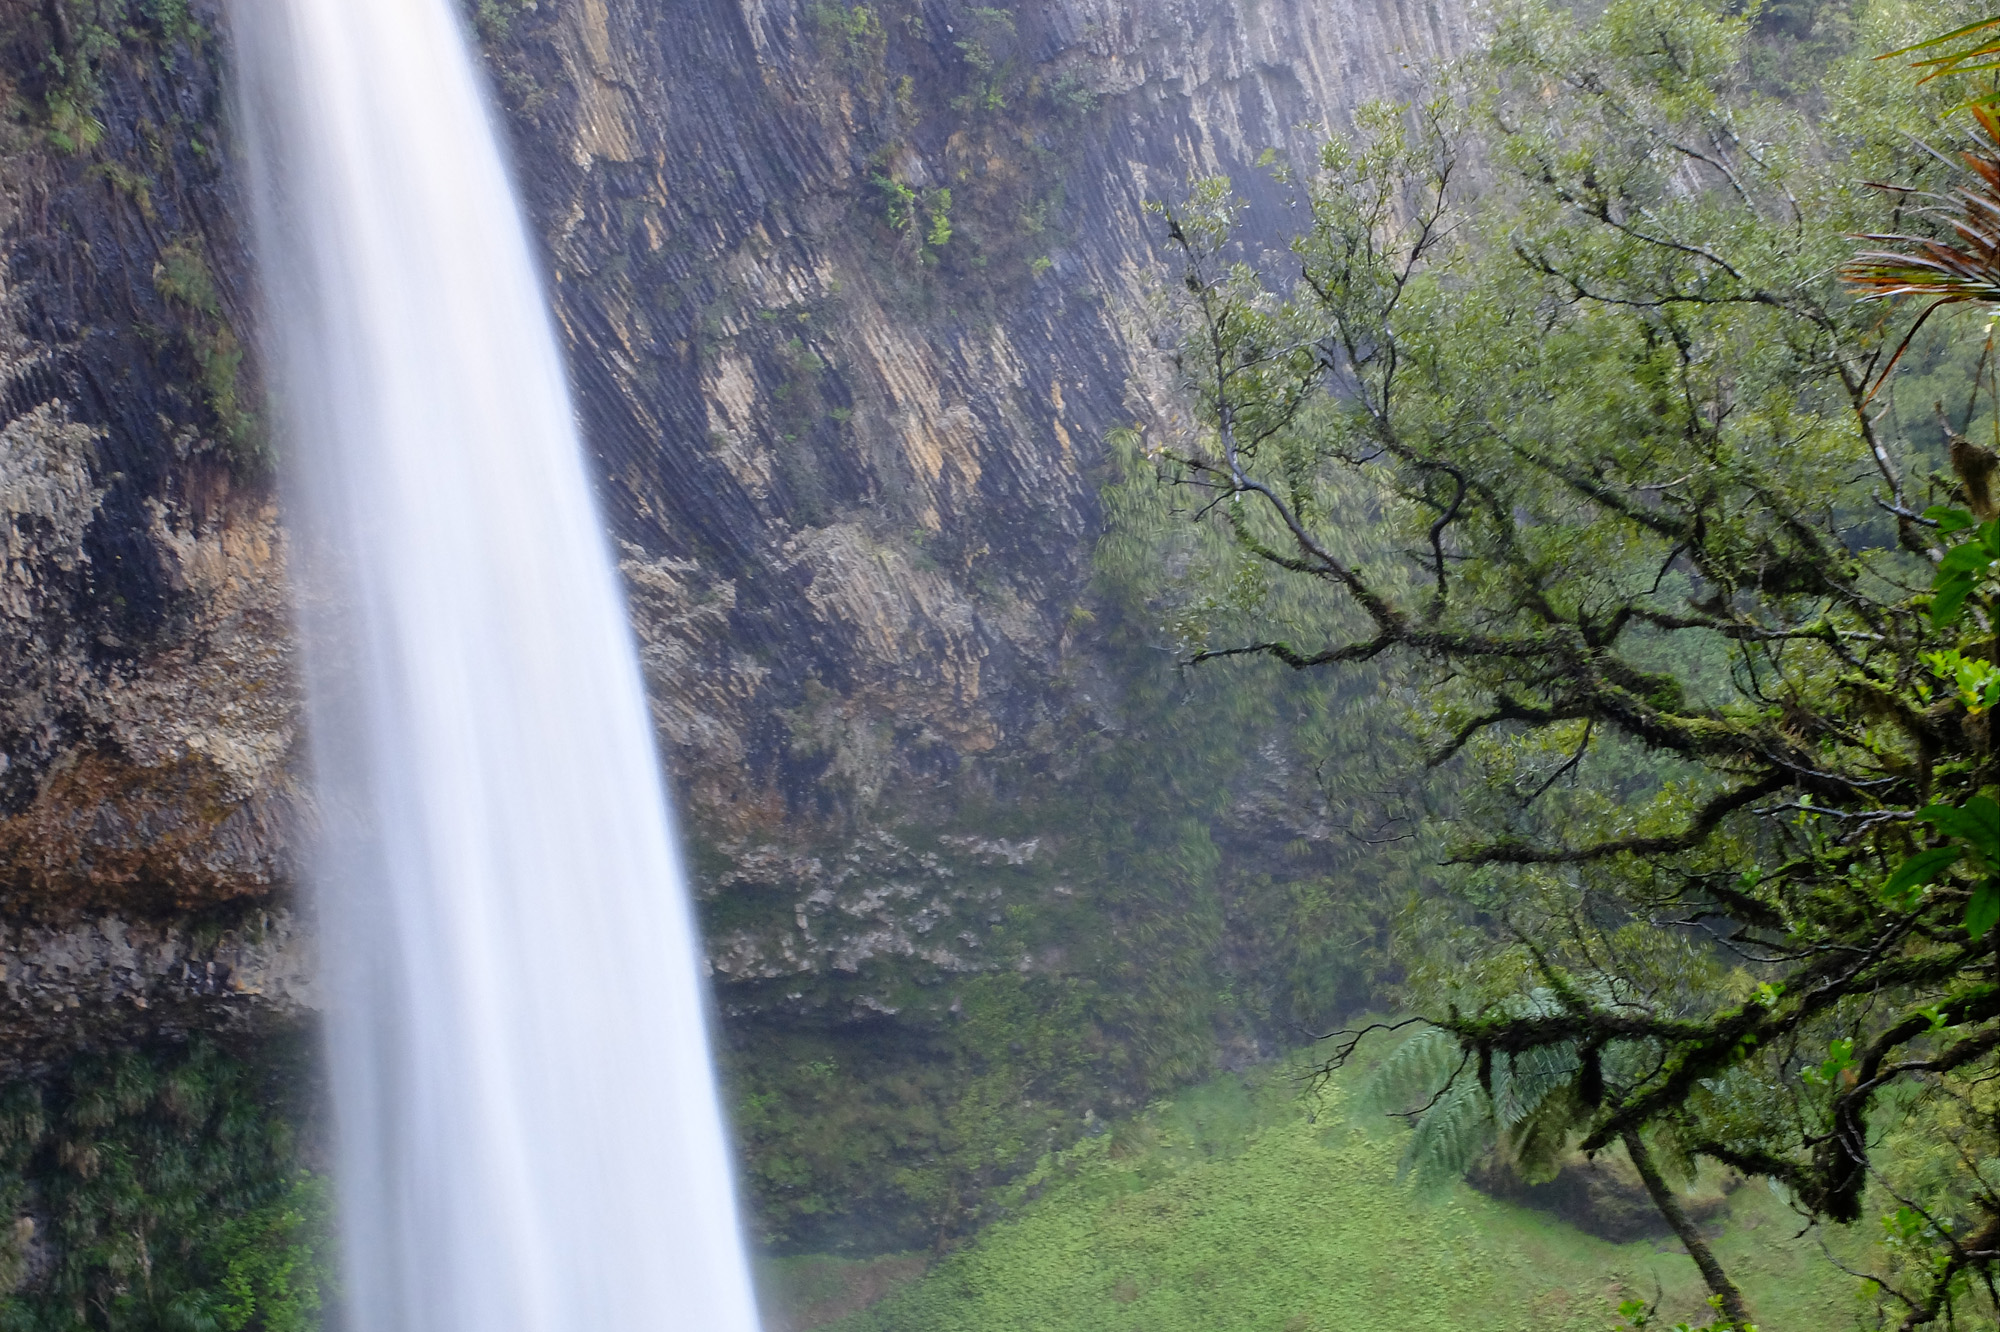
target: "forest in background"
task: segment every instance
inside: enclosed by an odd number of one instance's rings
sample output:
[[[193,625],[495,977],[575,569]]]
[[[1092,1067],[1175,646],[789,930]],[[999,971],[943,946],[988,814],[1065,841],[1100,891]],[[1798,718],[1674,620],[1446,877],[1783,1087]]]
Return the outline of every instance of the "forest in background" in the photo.
[[[1999,1310],[2000,1198],[1993,1190],[2000,843],[1987,712],[1998,701],[1993,612],[1999,423],[1992,372],[2000,126],[1980,91],[1993,23],[1877,6],[1860,12],[1859,50],[1915,60],[1927,80],[1852,53],[1804,96],[1774,96],[1750,15],[1699,5],[1613,4],[1580,32],[1567,11],[1527,7],[1502,17],[1490,51],[1415,105],[1377,107],[1296,176],[1309,220],[1280,265],[1243,253],[1231,182],[1211,179],[1160,211],[1186,262],[1169,318],[1195,421],[1148,450],[1202,533],[1203,614],[1181,634],[1186,661],[1273,660],[1309,674],[1384,662],[1407,691],[1440,892],[1398,937],[1409,1017],[1327,1037],[1322,1075],[1340,1073],[1373,1037],[1412,1030],[1377,1075],[1414,1125],[1409,1169],[1450,1178],[1493,1159],[1524,1183],[1551,1180],[1577,1156],[1622,1153],[1710,1289],[1716,1328],[1751,1328],[1756,1313],[1682,1196],[1703,1164],[1769,1183],[1811,1228],[1882,1226],[1883,1250],[1852,1271],[1888,1324],[1985,1326]],[[1922,324],[1966,314],[1937,334],[1928,383],[1892,378]],[[1635,1298],[1620,1313],[1642,1327],[1657,1311]]]

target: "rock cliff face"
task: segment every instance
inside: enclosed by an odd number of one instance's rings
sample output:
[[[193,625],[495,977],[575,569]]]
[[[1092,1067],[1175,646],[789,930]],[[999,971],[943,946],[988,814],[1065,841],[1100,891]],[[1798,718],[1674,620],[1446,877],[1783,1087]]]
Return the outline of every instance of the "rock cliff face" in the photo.
[[[271,910],[237,915],[229,929],[204,928],[197,922],[134,918],[131,913],[76,917],[60,924],[0,925],[0,954],[5,956],[5,973],[0,978],[0,1076],[32,1075],[78,1048],[130,1042],[135,1033],[171,1040],[197,1031],[255,1040],[268,1032],[274,1019],[290,1024],[321,1006],[313,937],[289,911]]]
[[[1217,841],[1311,849],[1326,833],[1309,778],[1276,748],[1232,794],[1193,794],[1172,768],[1204,760],[1137,734],[1135,649],[1111,642],[1121,612],[1092,583],[1108,430],[1173,413],[1145,313],[1163,258],[1145,200],[1176,198],[1191,175],[1225,172],[1274,219],[1286,198],[1262,163],[1311,160],[1318,134],[1469,40],[1464,5],[1398,0],[468,0],[517,157],[529,221],[542,243],[668,757],[695,844],[719,1003],[745,1048],[768,1044],[779,1071],[834,1068],[829,1049],[769,1023],[902,1024],[926,1091],[897,1070],[846,1073],[856,1094],[945,1106],[921,1134],[888,1110],[879,1153],[985,1162],[932,1198],[914,1185],[884,1206],[948,1233],[991,1163],[1036,1147],[1006,1115],[956,1119],[952,1105],[1082,1107],[1096,1093],[1063,1069],[1091,1067],[1132,1087],[1192,1073],[1215,1041],[1225,907],[1216,896]],[[285,596],[283,527],[258,420],[252,271],[240,237],[218,0],[0,0],[0,923],[0,1066],[21,1068],[68,1043],[294,1016],[311,1006],[309,931],[289,913],[297,846],[310,823]],[[818,1121],[779,1114],[784,1095],[742,1071],[745,1133],[778,1164],[752,1181],[770,1215],[843,1207],[851,1163],[796,1160]]]
[[[677,0],[485,0],[476,10],[551,278],[620,547],[663,738],[693,825],[722,859],[710,891],[754,881],[794,898],[764,926],[716,941],[724,976],[816,966],[910,932],[895,912],[844,906],[855,926],[834,939],[808,922],[840,889],[805,849],[839,843],[865,862],[887,824],[1044,779],[1116,690],[1093,657],[1088,567],[1106,429],[1155,415],[1142,310],[1160,258],[1142,203],[1216,170],[1276,203],[1260,154],[1310,155],[1314,122],[1338,122],[1363,100],[1407,92],[1410,67],[1463,45],[1465,14],[1414,0],[961,3]],[[283,603],[283,542],[255,420],[248,267],[238,239],[213,5],[65,0],[0,6],[13,118],[0,149],[0,228],[8,260],[0,314],[0,885],[17,915],[261,907],[287,888],[302,806],[294,678]]]
[[[252,417],[241,341],[244,258],[238,247],[219,112],[219,40],[185,6],[0,5],[0,67],[9,111],[0,139],[0,232],[6,260],[0,283],[0,893],[10,914],[51,918],[113,909],[142,917],[268,897],[285,883],[298,799],[294,764],[296,699],[289,666],[281,538]]]
[[[720,834],[759,835],[814,815],[864,813],[891,793],[1001,780],[990,772],[1049,750],[1047,726],[1075,702],[1061,677],[1081,642],[1070,615],[1083,604],[1105,430],[1153,414],[1140,386],[1153,359],[1138,321],[1158,266],[1159,227],[1142,202],[1178,196],[1191,173],[1225,172],[1270,204],[1278,192],[1253,164],[1266,149],[1310,161],[1313,122],[1340,121],[1361,101],[1410,91],[1409,66],[1462,45],[1463,18],[1403,0],[1022,4],[1005,11],[946,2],[754,4],[579,0],[488,17],[489,42],[602,468],[675,769],[698,823]],[[940,219],[950,239],[925,244]]]
[[[872,944],[913,937],[893,910],[828,908],[838,891],[806,847],[872,859],[882,829],[988,800],[1009,801],[1062,774],[1064,752],[1106,724],[1116,689],[1094,640],[1090,561],[1108,429],[1159,415],[1158,357],[1146,338],[1146,297],[1161,275],[1161,228],[1144,201],[1178,197],[1192,174],[1227,173],[1274,218],[1285,202],[1259,158],[1311,162],[1320,131],[1368,100],[1410,94],[1413,68],[1462,48],[1470,35],[1462,8],[1395,0],[1132,3],[1032,0],[998,10],[952,0],[773,3],[506,0],[481,7],[481,24],[550,270],[632,595],[662,734],[692,823],[728,863],[707,890],[754,884],[795,908],[718,940],[713,962],[725,978],[843,967]],[[950,867],[955,849],[933,839],[911,850]]]

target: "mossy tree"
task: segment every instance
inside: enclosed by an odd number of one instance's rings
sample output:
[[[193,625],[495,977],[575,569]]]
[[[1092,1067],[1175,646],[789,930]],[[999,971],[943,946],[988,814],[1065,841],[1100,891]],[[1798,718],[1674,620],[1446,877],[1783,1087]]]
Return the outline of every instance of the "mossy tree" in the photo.
[[[1811,1222],[1853,1223],[1880,1206],[1902,1257],[1873,1277],[1904,1327],[2000,1313],[2000,1190],[1985,1170],[2000,1148],[1992,1079],[2000,1070],[2000,825],[1989,711],[2000,699],[1991,454],[1947,429],[1897,434],[1875,398],[1902,331],[1842,280],[1855,234],[1951,229],[1870,180],[1937,190],[1951,167],[1904,132],[1935,133],[1947,97],[1851,61],[1812,114],[1757,93],[1749,19],[1703,0],[1615,0],[1593,25],[1530,3],[1503,21],[1490,51],[1425,106],[1374,109],[1295,181],[1311,210],[1286,287],[1232,256],[1237,212],[1225,182],[1206,182],[1165,217],[1181,256],[1177,362],[1200,423],[1150,453],[1221,547],[1219,566],[1302,590],[1278,606],[1192,634],[1190,660],[1273,659],[1300,670],[1393,669],[1412,684],[1424,762],[1452,794],[1443,848],[1459,909],[1423,930],[1417,1005],[1451,1050],[1410,1106],[1475,1120],[1530,1172],[1574,1150],[1626,1150],[1712,1288],[1722,1326],[1749,1326],[1744,1298],[1676,1204],[1670,1177],[1704,1159],[1772,1181]],[[1939,22],[1937,12],[1884,3],[1861,15],[1861,43],[1880,52]],[[1900,1171],[1888,1139],[1918,1121],[1950,1148],[1920,1172]],[[1537,1090],[1508,1112],[1498,1085]],[[1344,1034],[1328,1062],[1351,1056],[1361,1033]]]

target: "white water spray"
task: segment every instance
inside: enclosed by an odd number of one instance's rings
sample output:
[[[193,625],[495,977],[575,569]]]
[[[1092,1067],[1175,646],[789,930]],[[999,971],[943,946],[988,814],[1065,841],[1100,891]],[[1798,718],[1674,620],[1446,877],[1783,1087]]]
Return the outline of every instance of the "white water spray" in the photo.
[[[258,206],[258,247],[280,394],[325,849],[316,873],[333,1005],[330,1020],[348,1313],[355,1332],[748,1332],[756,1326],[709,1059],[694,937],[629,630],[584,467],[558,346],[482,92],[450,0],[239,0],[232,13]]]

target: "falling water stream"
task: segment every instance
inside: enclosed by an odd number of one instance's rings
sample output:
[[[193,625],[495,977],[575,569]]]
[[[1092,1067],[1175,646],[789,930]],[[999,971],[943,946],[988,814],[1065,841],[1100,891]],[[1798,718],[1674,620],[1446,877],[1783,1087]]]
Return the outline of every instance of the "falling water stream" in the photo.
[[[583,459],[557,341],[483,91],[451,0],[237,0],[232,13],[257,209],[257,231],[301,605],[323,849],[315,869],[328,976],[347,1310],[354,1332],[750,1332],[756,1325],[708,1049],[695,939],[631,637]]]

